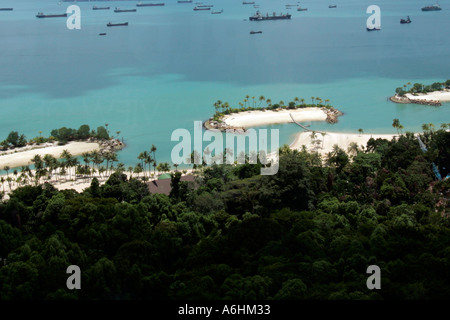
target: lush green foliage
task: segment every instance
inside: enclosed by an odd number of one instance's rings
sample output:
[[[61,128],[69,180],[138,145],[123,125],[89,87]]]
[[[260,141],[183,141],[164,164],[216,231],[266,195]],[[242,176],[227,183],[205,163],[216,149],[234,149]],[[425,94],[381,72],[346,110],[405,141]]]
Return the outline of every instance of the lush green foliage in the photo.
[[[150,194],[144,182],[116,173],[101,187],[94,178],[90,188],[79,194],[73,190],[57,191],[52,185],[22,187],[13,192],[10,200],[0,205],[0,299],[365,299],[446,299],[450,294],[450,263],[449,180],[436,181],[431,170],[431,161],[449,167],[450,133],[443,130],[429,130],[422,137],[429,150],[423,154],[414,136],[407,134],[393,141],[371,139],[364,151],[359,151],[350,161],[345,152],[337,148],[326,158],[328,166],[323,166],[318,155],[281,148],[279,173],[273,176],[259,176],[257,165],[215,166],[206,167],[193,188],[180,180],[180,174],[172,175],[172,195]],[[73,264],[80,266],[82,273],[82,290],[66,290],[66,268]],[[371,291],[366,288],[366,268],[373,263],[381,267],[382,289]]]
[[[396,90],[395,90],[398,95],[403,96],[407,93],[417,94],[420,93],[425,93],[442,90],[442,89],[446,88],[450,88],[450,80],[446,80],[445,82],[434,82],[433,84],[429,85],[424,85],[420,83],[416,83],[412,84],[409,82],[401,87],[396,88]]]

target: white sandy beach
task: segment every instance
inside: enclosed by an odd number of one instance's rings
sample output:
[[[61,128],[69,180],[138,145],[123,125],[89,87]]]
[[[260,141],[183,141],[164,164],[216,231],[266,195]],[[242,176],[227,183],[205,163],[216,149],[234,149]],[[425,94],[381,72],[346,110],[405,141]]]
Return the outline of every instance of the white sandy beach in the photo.
[[[289,114],[291,113],[295,120],[299,122],[310,121],[325,121],[327,117],[326,113],[320,108],[308,107],[310,108],[291,109],[275,111],[271,110],[262,111],[258,110],[235,113],[224,116],[223,120],[227,125],[235,127],[243,127],[245,128],[259,126],[282,123],[290,123],[292,120]]]
[[[397,135],[391,134],[365,134],[341,133],[327,132],[323,135],[317,131],[315,139],[312,139],[311,132],[302,132],[298,133],[294,141],[290,146],[291,149],[301,150],[303,145],[305,145],[308,151],[316,151],[323,155],[325,155],[332,151],[334,145],[338,145],[342,149],[348,153],[348,148],[352,142],[356,142],[359,147],[364,146],[365,148],[367,143],[370,138],[378,139],[379,138],[390,140]]]
[[[98,143],[88,142],[71,142],[67,144],[62,146],[55,145],[51,146],[47,146],[43,148],[39,148],[12,153],[0,155],[0,169],[2,169],[6,166],[9,166],[10,168],[14,168],[31,164],[31,159],[37,154],[43,157],[44,155],[49,154],[57,158],[59,158],[63,150],[67,150],[73,155],[80,155],[85,152],[90,152],[96,150],[100,150],[100,146]]]
[[[408,94],[404,95],[410,99],[417,100],[431,100],[443,102],[450,102],[450,90],[445,90],[441,91],[438,91],[432,92],[425,94],[420,94],[416,95]]]

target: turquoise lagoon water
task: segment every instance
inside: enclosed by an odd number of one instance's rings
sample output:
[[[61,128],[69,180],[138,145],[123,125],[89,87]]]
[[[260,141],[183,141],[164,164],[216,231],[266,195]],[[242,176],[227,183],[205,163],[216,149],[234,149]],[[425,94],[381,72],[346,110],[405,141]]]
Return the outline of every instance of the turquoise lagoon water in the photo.
[[[419,8],[432,3],[426,0],[398,1],[335,0],[338,9],[328,9],[329,0],[302,1],[301,6],[309,8],[305,13],[291,9],[292,20],[256,22],[244,21],[257,10],[237,0],[210,0],[203,3],[214,4],[214,10],[225,10],[221,15],[192,11],[194,4],[179,4],[174,0],[161,0],[166,6],[139,8],[137,13],[120,13],[90,10],[94,4],[123,8],[134,7],[137,1],[76,3],[81,9],[81,30],[67,30],[65,18],[35,19],[36,12],[63,13],[71,3],[59,3],[55,0],[0,0],[0,7],[14,7],[14,12],[0,12],[0,139],[14,129],[30,138],[37,136],[39,131],[49,134],[52,129],[64,126],[77,128],[86,123],[95,128],[108,122],[111,133],[118,131],[128,146],[119,153],[119,160],[128,165],[137,164],[137,154],[154,144],[158,147],[157,160],[170,162],[170,153],[175,143],[170,140],[173,129],[184,128],[193,132],[193,121],[206,120],[214,111],[213,103],[219,99],[235,107],[246,95],[287,102],[297,97],[310,101],[311,96],[330,99],[331,104],[346,113],[333,125],[321,122],[308,123],[315,129],[343,132],[356,132],[360,127],[367,133],[393,133],[392,119],[398,118],[407,131],[419,131],[423,123],[439,124],[450,120],[450,103],[438,108],[414,105],[398,105],[386,100],[396,88],[408,82],[432,83],[450,78],[450,43],[446,32],[450,26],[450,1],[441,1],[442,12],[422,12]],[[372,4],[380,5],[382,31],[366,32],[367,7]],[[286,12],[285,5],[296,1],[256,0],[262,12]],[[280,143],[290,143],[299,128],[292,124],[269,126],[280,130]],[[129,23],[128,27],[106,28],[108,21]],[[399,20],[409,15],[413,22],[408,25],[400,25]],[[250,30],[262,30],[263,34],[249,35]],[[107,36],[99,36],[99,32],[106,32]]]

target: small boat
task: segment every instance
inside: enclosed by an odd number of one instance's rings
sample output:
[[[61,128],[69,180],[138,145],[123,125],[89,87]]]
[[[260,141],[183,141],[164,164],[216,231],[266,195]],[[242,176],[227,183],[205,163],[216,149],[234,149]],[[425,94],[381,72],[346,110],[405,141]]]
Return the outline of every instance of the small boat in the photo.
[[[113,23],[109,22],[107,25],[107,27],[120,26],[128,26],[128,22],[122,23]]]
[[[208,7],[199,7],[195,6],[193,10],[196,11],[205,10],[209,10],[212,8]]]
[[[99,33],[100,36],[105,36],[107,34],[105,33]]]
[[[422,8],[421,10],[424,11],[439,11],[443,9],[438,5],[440,4],[435,4],[433,5],[427,6]]]
[[[93,6],[92,10],[110,10],[110,7],[101,7]]]
[[[13,8],[0,8],[0,11],[13,11]]]
[[[329,5],[329,8],[337,8],[337,5]]]
[[[402,24],[407,24],[411,23],[410,17],[408,15],[407,19],[401,19],[400,22]]]
[[[61,14],[47,14],[49,15],[44,14],[41,12],[40,12],[35,16],[38,18],[46,18],[63,17],[67,17],[67,13]]]
[[[194,1],[190,0],[179,0],[176,2],[181,3],[191,3]]]
[[[381,27],[374,27],[372,28],[366,28],[368,32],[369,31],[376,31],[381,30]]]
[[[244,2],[242,4],[244,5],[255,4],[255,2],[242,1]]]
[[[116,7],[114,11],[116,13],[131,12],[135,12],[138,10],[134,9],[121,9]]]
[[[263,32],[261,31],[250,31],[250,34],[260,34]]]
[[[297,7],[297,11],[307,11],[308,9],[307,8],[303,8],[299,7],[298,9]]]
[[[136,4],[137,7],[141,7],[156,6],[163,6],[166,4],[164,3],[146,3],[138,2],[140,3]]]
[[[221,11],[212,11],[211,14],[221,14],[223,12],[223,8]]]

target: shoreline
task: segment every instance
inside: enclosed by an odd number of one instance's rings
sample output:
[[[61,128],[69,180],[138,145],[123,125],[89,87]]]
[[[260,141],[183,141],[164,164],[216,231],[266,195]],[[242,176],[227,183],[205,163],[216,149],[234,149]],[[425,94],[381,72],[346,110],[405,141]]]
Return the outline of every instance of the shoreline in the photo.
[[[294,123],[290,115],[292,115],[293,119],[298,122],[321,121],[326,121],[330,123],[335,123],[339,120],[336,119],[344,113],[334,108],[318,107],[306,107],[308,108],[287,109],[265,110],[255,110],[238,112],[225,115],[221,118],[222,122],[213,121],[211,118],[204,123],[205,128],[211,130],[215,129],[220,131],[231,130],[238,132],[244,132],[247,128],[267,125],[287,123]]]
[[[391,140],[395,137],[398,137],[398,134],[379,134],[363,133],[364,134],[355,133],[324,132],[324,135],[317,132],[315,138],[311,136],[313,132],[301,132],[297,133],[293,142],[289,146],[290,149],[297,150],[301,150],[303,145],[304,145],[309,152],[317,152],[323,156],[332,151],[334,145],[337,145],[347,153],[349,153],[349,148],[354,141],[360,149],[361,146],[366,147],[367,143],[370,138],[378,139],[379,138]]]
[[[106,141],[71,141],[64,145],[59,145],[55,142],[51,144],[47,143],[42,146],[38,145],[34,146],[27,146],[22,148],[9,150],[0,153],[0,171],[7,165],[11,169],[18,168],[22,166],[26,166],[32,164],[31,160],[35,155],[39,155],[42,157],[49,154],[59,159],[62,152],[65,150],[69,151],[74,156],[79,156],[86,152],[99,151],[108,151],[120,149],[124,148],[124,144],[113,139]]]

